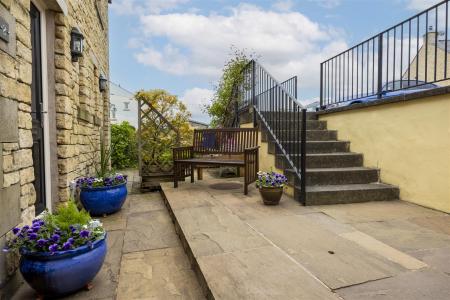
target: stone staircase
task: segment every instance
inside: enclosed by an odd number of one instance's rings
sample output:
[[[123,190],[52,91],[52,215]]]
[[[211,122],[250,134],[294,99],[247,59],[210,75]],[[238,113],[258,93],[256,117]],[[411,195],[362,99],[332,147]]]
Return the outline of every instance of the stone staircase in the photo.
[[[317,114],[308,112],[307,116],[306,149],[306,205],[319,205],[352,203],[372,201],[394,200],[399,198],[399,191],[397,187],[380,182],[379,169],[363,167],[363,154],[350,152],[350,141],[337,141],[337,131],[327,129],[326,121],[317,120]],[[294,189],[294,197],[299,194],[300,187],[294,172],[290,167],[286,158],[279,149],[264,126],[263,122],[260,122],[263,142],[268,142],[268,153],[275,155],[275,167],[282,170],[288,178],[288,185]],[[289,120],[286,112],[281,116],[282,120],[276,123],[283,130],[278,131],[278,139],[282,140],[285,145],[285,150],[296,163],[301,158],[291,154],[299,147],[298,142],[290,142],[290,138],[299,134],[298,125]]]

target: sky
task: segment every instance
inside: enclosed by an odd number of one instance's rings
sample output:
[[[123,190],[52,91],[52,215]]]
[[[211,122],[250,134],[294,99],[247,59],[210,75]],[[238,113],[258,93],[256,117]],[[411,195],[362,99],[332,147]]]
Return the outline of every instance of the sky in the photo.
[[[300,101],[308,103],[318,99],[320,62],[435,4],[441,0],[277,0],[273,1],[197,0],[113,0],[110,9],[110,80],[131,91],[160,88],[178,96],[188,107],[194,120],[209,122],[209,117],[202,110],[203,105],[209,103],[214,94],[214,87],[220,77],[224,63],[230,58],[232,47],[256,54],[260,63],[280,82],[298,75],[298,92]]]

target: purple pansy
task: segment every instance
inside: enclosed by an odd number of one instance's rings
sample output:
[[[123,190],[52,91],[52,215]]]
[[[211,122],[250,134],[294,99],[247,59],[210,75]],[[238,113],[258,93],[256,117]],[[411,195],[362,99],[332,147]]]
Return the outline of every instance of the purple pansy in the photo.
[[[60,240],[60,235],[56,233],[51,236],[51,240],[56,243],[57,242]]]
[[[39,247],[43,247],[47,244],[47,240],[45,239],[39,239],[37,242],[37,243]]]
[[[90,231],[86,230],[82,230],[81,232],[80,230],[80,237],[84,238],[88,238],[90,234]]]
[[[56,252],[58,250],[58,246],[57,244],[53,244],[49,246],[49,251],[52,253]]]
[[[16,235],[20,232],[20,229],[16,227],[12,229],[13,234]]]

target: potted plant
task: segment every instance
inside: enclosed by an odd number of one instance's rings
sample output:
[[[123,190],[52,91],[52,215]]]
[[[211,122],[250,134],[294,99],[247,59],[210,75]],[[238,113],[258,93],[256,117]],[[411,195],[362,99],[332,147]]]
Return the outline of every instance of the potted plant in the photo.
[[[259,190],[261,196],[265,205],[277,205],[281,198],[283,191],[284,186],[287,181],[287,177],[285,175],[273,172],[274,171],[268,172],[261,172],[261,171],[257,173],[258,177],[256,181],[256,186]]]
[[[111,214],[120,210],[126,200],[127,194],[127,189],[126,185],[127,181],[127,177],[119,173],[111,173],[109,165],[111,153],[112,151],[105,146],[102,138],[100,141],[100,155],[99,164],[94,163],[95,170],[96,175],[89,177],[81,177],[76,180],[76,185],[80,190],[80,200],[84,207],[91,215],[100,216]],[[95,163],[96,160],[94,155],[93,160]]]
[[[74,202],[70,201],[67,205],[61,205],[54,214],[45,212],[41,218],[33,220],[32,224],[14,228],[11,232],[15,235],[7,244],[5,251],[17,250],[21,256],[19,267],[22,276],[31,287],[36,290],[40,297],[57,297],[69,294],[88,286],[101,268],[107,251],[106,238],[106,233],[98,220],[93,220],[85,210],[80,211]]]

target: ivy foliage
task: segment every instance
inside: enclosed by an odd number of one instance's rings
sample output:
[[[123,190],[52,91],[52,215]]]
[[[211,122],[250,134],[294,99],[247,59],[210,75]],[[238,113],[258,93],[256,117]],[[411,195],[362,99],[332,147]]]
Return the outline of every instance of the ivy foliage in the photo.
[[[232,47],[232,52],[231,56],[224,66],[222,71],[222,75],[215,89],[215,93],[211,103],[206,105],[204,108],[206,113],[208,113],[211,118],[211,127],[222,127],[226,120],[232,116],[233,111],[230,107],[230,103],[233,99],[233,87],[242,83],[244,79],[243,73],[242,71],[249,62],[254,58],[255,54],[247,54],[245,50],[240,50]]]
[[[135,96],[135,98],[151,105],[159,114],[150,109],[145,110],[142,115],[147,116],[142,120],[141,127],[142,151],[141,153],[144,166],[152,169],[152,173],[161,170],[170,169],[172,162],[172,147],[177,146],[177,137],[176,133],[173,129],[179,132],[180,141],[180,145],[187,145],[192,142],[192,131],[189,124],[189,120],[191,115],[184,104],[175,96],[162,89],[156,89],[147,91],[139,91]]]
[[[128,121],[124,121],[119,124],[111,124],[111,144],[114,145],[112,150],[111,157],[111,164],[113,168],[118,170],[123,169],[136,167],[138,162],[137,143],[137,137],[136,130]]]

